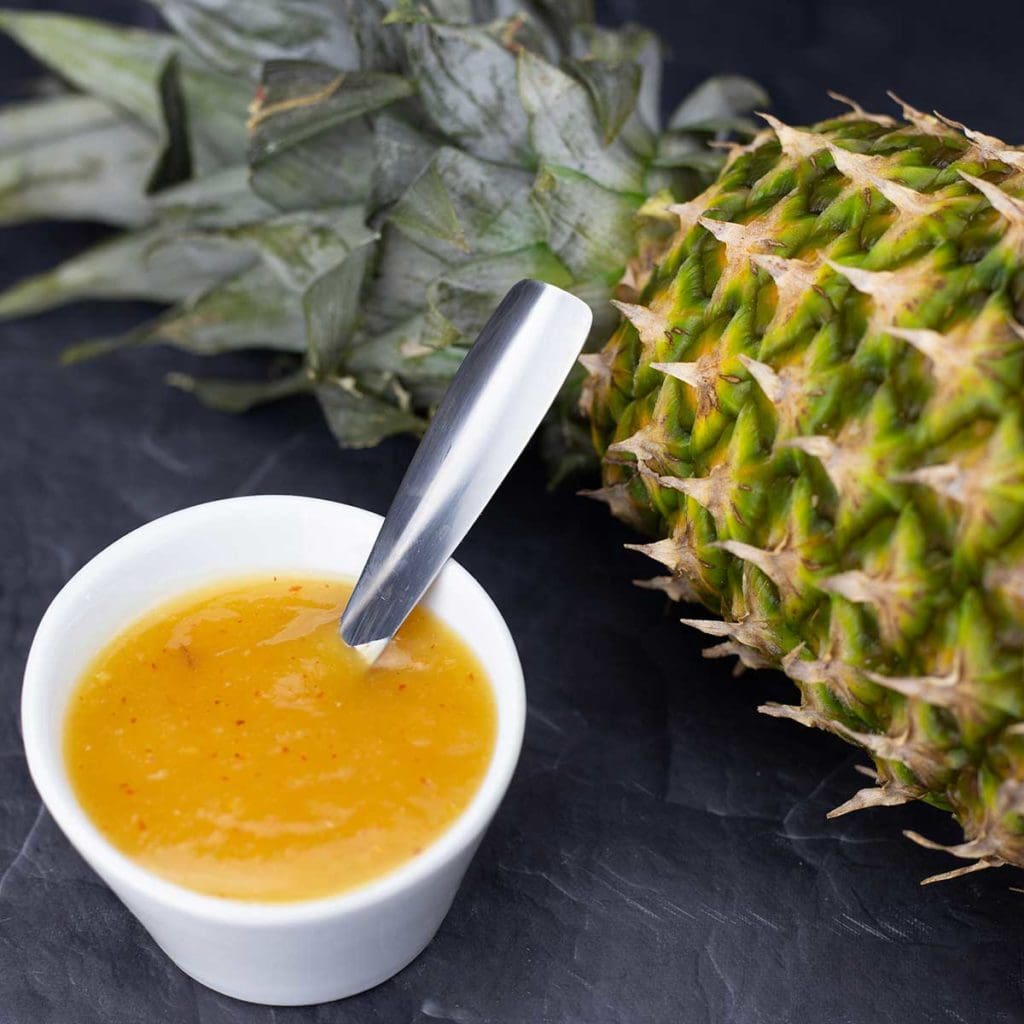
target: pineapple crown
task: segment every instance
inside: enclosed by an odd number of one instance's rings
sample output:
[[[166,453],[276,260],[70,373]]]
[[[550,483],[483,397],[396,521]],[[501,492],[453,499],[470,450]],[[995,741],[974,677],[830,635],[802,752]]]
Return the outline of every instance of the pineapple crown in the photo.
[[[368,446],[395,432],[418,431],[501,293],[521,277],[539,278],[579,293],[598,313],[591,347],[599,347],[615,325],[612,292],[628,300],[643,286],[665,225],[663,199],[692,197],[714,175],[723,158],[708,143],[752,128],[742,114],[765,99],[745,78],[720,78],[705,83],[663,124],[658,111],[663,50],[652,33],[632,25],[614,31],[596,26],[587,0],[385,2],[308,0],[153,0],[174,33],[120,27],[66,15],[0,11],[0,27],[73,88],[0,112],[0,173],[6,182],[0,216],[7,223],[38,217],[99,220],[125,232],[0,296],[0,315],[14,317],[85,297],[155,300],[171,308],[123,337],[97,339],[67,350],[70,361],[128,344],[167,343],[204,355],[247,348],[289,352],[289,371],[260,381],[175,376],[172,380],[212,406],[237,412],[287,394],[314,393],[341,445]],[[579,379],[573,380],[550,435],[564,470],[591,449],[582,429],[570,421]]]

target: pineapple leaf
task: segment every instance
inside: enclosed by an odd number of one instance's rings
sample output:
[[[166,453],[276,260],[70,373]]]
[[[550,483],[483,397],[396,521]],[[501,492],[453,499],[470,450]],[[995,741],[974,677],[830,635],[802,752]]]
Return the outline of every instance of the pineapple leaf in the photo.
[[[156,134],[163,130],[163,111],[158,81],[175,47],[173,37],[137,29],[123,28],[81,17],[57,14],[2,10],[0,14],[0,28],[40,61],[82,91],[95,95],[134,116]]]
[[[301,142],[259,160],[251,166],[249,180],[253,192],[280,211],[299,211],[361,201],[368,198],[371,187],[374,143],[371,131],[361,120],[329,128]]]
[[[65,94],[27,101],[0,107],[0,156],[30,148],[69,134],[78,134],[95,125],[104,125],[117,118],[117,113],[106,103],[93,97],[75,94]]]
[[[641,81],[636,98],[636,109],[645,126],[652,131],[659,131],[661,124],[661,90],[663,59],[663,48],[657,36],[640,26],[626,25],[616,31],[582,21],[577,24],[572,39],[572,52],[575,57],[615,64],[632,63],[641,68]]]
[[[532,0],[538,16],[552,25],[562,49],[569,50],[574,29],[579,29],[592,25],[594,18],[594,5],[592,0]]]
[[[711,118],[693,123],[683,131],[673,130],[666,133],[667,137],[677,137],[683,134],[690,134],[696,136],[708,136],[719,138],[730,136],[738,136],[749,138],[755,135],[759,129],[757,123],[748,117],[740,115],[726,117]]]
[[[527,116],[517,96],[515,55],[489,33],[481,28],[430,23],[407,26],[405,30],[411,72],[417,83],[420,98],[431,120],[461,148],[482,159],[511,164],[521,164],[529,153]]]
[[[202,175],[245,162],[248,140],[246,128],[246,115],[252,92],[249,81],[229,77],[213,70],[189,51],[183,51],[181,58],[181,87],[188,113],[187,123],[196,173]]]
[[[319,378],[340,372],[344,351],[349,344],[359,313],[359,299],[371,249],[367,244],[352,253],[349,257],[314,281],[305,292],[302,300],[308,340],[307,360],[311,371]]]
[[[341,70],[356,68],[359,62],[355,41],[339,4],[311,0],[217,0],[150,0],[179,35],[210,64],[228,74],[245,74],[255,78],[261,63],[279,59],[293,59],[319,61]]]
[[[249,126],[252,135],[251,156],[255,163],[269,155],[268,150],[274,151],[296,145],[325,130],[385,106],[411,94],[412,86],[400,76],[385,72],[365,71],[339,72],[325,65],[304,61],[273,61],[264,66],[261,88],[251,111]]]
[[[438,349],[428,348],[421,343],[424,333],[424,315],[416,315],[400,323],[388,331],[382,333],[362,331],[346,355],[346,369],[360,377],[379,376],[387,380],[397,375],[412,390],[415,398],[420,402],[422,386],[441,385],[433,400],[422,400],[420,405],[429,405],[439,399],[440,394],[459,366],[467,350],[457,345],[450,345]]]
[[[403,58],[401,34],[386,22],[391,9],[387,0],[343,0],[349,27],[357,43],[360,57],[359,65],[365,69],[388,70],[400,70]]]
[[[79,362],[120,348],[153,343],[166,343],[203,356],[249,349],[266,349],[302,353],[306,348],[305,324],[296,294],[270,269],[259,262],[251,268],[213,288],[194,301],[185,303],[130,332],[114,338],[102,338],[72,346],[64,351],[63,358],[67,363]]]
[[[547,238],[547,224],[528,201],[534,176],[531,172],[489,163],[453,148],[446,147],[438,152],[433,161],[448,189],[472,252],[481,255],[493,255],[521,249]]]
[[[640,193],[644,192],[644,167],[639,158],[618,139],[606,147],[587,89],[578,81],[524,49],[519,56],[519,91],[523,105],[530,118],[530,135],[534,149],[543,163],[565,167],[586,175],[599,184],[617,191]]]
[[[383,17],[382,22],[384,26],[408,25],[428,23],[439,20],[436,12],[422,3],[418,3],[414,0],[395,0],[394,4]]]
[[[436,161],[432,161],[393,206],[388,217],[389,221],[410,238],[429,250],[434,251],[436,247],[434,243],[438,241],[463,253],[469,253],[469,246],[455,210],[450,193]]]
[[[308,373],[303,370],[292,374],[263,381],[256,381],[216,378],[201,378],[179,373],[171,373],[165,378],[168,384],[195,396],[205,405],[219,411],[231,413],[244,413],[260,405],[309,392],[313,386]]]
[[[651,252],[650,231],[633,221],[644,196],[666,187],[676,200],[693,196],[714,158],[704,156],[708,137],[750,127],[735,117],[754,92],[728,78],[683,109],[673,138],[659,147],[660,44],[635,25],[612,31],[594,27],[591,0],[150,0],[178,34],[122,29],[81,18],[0,11],[0,26],[76,87],[93,95],[0,112],[0,221],[45,214],[102,218],[139,229],[0,296],[0,316],[27,312],[82,297],[145,297],[174,304],[164,315],[121,338],[99,339],[68,351],[71,361],[126,345],[166,342],[203,355],[257,347],[286,352],[303,370],[285,381],[176,380],[211,404],[235,410],[295,390],[315,390],[336,435],[346,445],[368,445],[393,432],[420,429],[492,308],[511,282],[529,275],[571,288],[596,309],[595,345],[609,329],[608,295],[628,262]]]
[[[192,158],[186,124],[186,109],[181,85],[175,40],[169,36],[133,29],[120,28],[87,19],[63,15],[0,11],[0,27],[36,58],[83,91],[96,95],[136,118],[160,140],[146,187],[148,193],[190,177]]]
[[[502,22],[504,32],[518,44],[524,44],[528,36],[531,48],[556,60],[558,51],[567,51],[574,26],[593,21],[593,6],[590,0],[467,0],[396,0],[384,20],[386,24],[408,24],[438,22],[463,25],[484,24],[491,22]]]
[[[316,279],[346,260],[354,252],[376,240],[378,234],[365,225],[363,207],[354,206],[329,210],[296,212],[267,221],[224,230],[221,234],[225,237],[248,245],[262,256],[264,263],[288,289],[297,294],[303,293]]]
[[[39,139],[21,128],[9,128],[9,134],[22,140],[15,150],[0,149],[0,223],[10,224],[38,218],[88,219],[126,226],[142,224],[149,219],[153,208],[144,193],[159,149],[151,133],[102,101],[80,96],[76,104],[65,98],[31,104],[32,112],[41,115],[54,131]],[[0,128],[13,116],[22,124],[19,107],[0,115]],[[71,123],[61,123],[66,114],[75,116]]]
[[[328,424],[337,441],[344,447],[353,448],[373,447],[389,436],[406,433],[422,434],[426,423],[404,407],[406,397],[400,392],[386,400],[363,392],[352,378],[332,378],[317,386],[316,393]]]
[[[379,333],[387,331],[423,311],[425,292],[431,281],[448,269],[448,265],[441,259],[400,233],[394,225],[386,222],[382,227],[378,258],[374,278],[369,287],[365,301],[365,323],[368,330]]]
[[[189,179],[192,174],[193,161],[186,123],[187,109],[182,90],[179,72],[179,62],[177,54],[171,53],[164,61],[158,75],[156,85],[161,104],[163,145],[147,182],[146,193],[155,193],[166,187]]]
[[[244,158],[244,112],[249,93],[248,86],[212,71],[184,49],[171,35],[117,27],[89,19],[64,15],[0,11],[0,27],[35,57],[73,85],[135,118],[157,139],[150,190],[187,178],[194,163],[201,173]]]
[[[639,65],[631,63],[616,63],[592,59],[573,60],[566,61],[566,66],[586,87],[593,103],[605,146],[611,144],[635,110],[642,79],[642,71]]]
[[[730,119],[753,110],[763,109],[770,104],[768,96],[760,86],[750,79],[741,76],[725,75],[709,79],[687,96],[671,115],[668,126],[671,130],[691,130],[702,123],[722,119]]]
[[[385,110],[374,118],[375,165],[371,187],[371,209],[375,211],[392,204],[401,196],[429,163],[439,145],[402,119]]]
[[[255,256],[241,247],[218,238],[192,236],[174,237],[163,227],[151,227],[120,235],[69,260],[53,270],[25,279],[0,295],[0,318],[9,318],[38,312],[72,301],[87,298],[120,299],[141,299],[163,302],[178,302],[197,295],[209,288],[211,283],[239,273],[255,260]]]
[[[379,72],[337,72],[323,65],[293,61],[276,61],[265,66],[262,85],[250,121],[251,140],[249,154],[252,189],[282,210],[358,201],[368,195],[373,161],[372,131],[359,118],[411,94],[411,86],[400,76]]]
[[[516,252],[504,253],[470,260],[444,273],[428,287],[427,296],[430,308],[459,333],[457,339],[470,344],[509,288],[509,283],[525,278],[536,278],[567,289],[572,286],[572,275],[562,262],[553,254],[546,244],[537,244]],[[429,348],[439,348],[452,344],[452,339],[442,334],[433,335],[427,330],[421,342]]]
[[[471,0],[429,0],[429,5],[437,19],[442,21],[465,24],[477,21],[487,21],[496,19],[499,15],[494,9],[496,0],[486,0],[482,3]]]
[[[448,262],[459,262],[469,254],[486,255],[517,250],[546,239],[547,225],[528,202],[533,176],[528,172],[479,160],[456,149],[445,147],[438,151],[430,164],[390,212],[389,219],[417,243]]]
[[[707,174],[717,173],[724,161],[724,153],[720,151],[710,150],[703,146],[689,134],[666,133],[659,141],[659,150],[652,164],[657,168],[682,169],[691,169]]]
[[[154,210],[166,221],[202,228],[236,227],[241,225],[265,222],[280,215],[280,211],[263,200],[249,188],[248,171],[244,165],[228,168],[165,190],[153,199]]]
[[[629,253],[635,228],[634,216],[641,204],[639,199],[605,189],[586,176],[562,167],[547,167],[539,174],[532,196],[536,205],[543,210],[550,224],[550,245],[578,281],[603,281],[610,286],[621,276],[625,262],[624,255]]]

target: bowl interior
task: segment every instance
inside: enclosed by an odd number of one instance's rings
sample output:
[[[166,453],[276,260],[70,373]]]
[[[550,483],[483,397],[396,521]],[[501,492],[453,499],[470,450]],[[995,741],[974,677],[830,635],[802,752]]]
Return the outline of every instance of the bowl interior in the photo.
[[[221,580],[277,572],[357,577],[380,527],[381,517],[361,509],[316,499],[282,496],[254,496],[196,506],[149,523],[106,548],[75,575],[54,600],[39,626],[27,664],[22,702],[22,726],[30,770],[44,800],[64,832],[101,874],[114,873],[180,900],[183,889],[146,872],[124,857],[97,831],[75,800],[63,760],[62,735],[67,701],[84,668],[113,635],[130,622],[172,596]],[[487,822],[507,786],[521,746],[525,701],[521,671],[512,640],[498,611],[478,583],[455,562],[446,564],[424,602],[469,645],[487,671],[497,708],[498,726],[494,754],[477,795],[460,817],[422,856],[352,893],[361,893],[472,838]],[[237,902],[188,892],[191,899],[226,904]],[[262,904],[266,908],[296,908],[304,903]],[[349,892],[304,904],[344,900]]]

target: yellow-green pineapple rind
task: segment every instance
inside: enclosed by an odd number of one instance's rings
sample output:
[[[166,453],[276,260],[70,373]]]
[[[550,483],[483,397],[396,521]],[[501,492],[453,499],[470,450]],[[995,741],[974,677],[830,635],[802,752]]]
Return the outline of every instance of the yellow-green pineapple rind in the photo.
[[[677,599],[701,601],[724,620],[683,619],[720,640],[708,656],[737,655],[745,666],[783,669],[801,690],[798,706],[766,705],[763,712],[832,731],[873,755],[878,780],[835,812],[920,798],[954,811],[968,840],[950,851],[971,862],[962,872],[1001,863],[1024,864],[1024,328],[1024,152],[904,105],[905,123],[859,109],[805,130],[775,121],[748,146],[734,149],[718,181],[697,199],[672,208],[680,227],[638,303],[621,307],[626,319],[600,355],[588,357],[584,401],[603,460],[604,488],[597,493],[619,516],[652,530],[658,539],[639,547],[667,569],[650,584]]]

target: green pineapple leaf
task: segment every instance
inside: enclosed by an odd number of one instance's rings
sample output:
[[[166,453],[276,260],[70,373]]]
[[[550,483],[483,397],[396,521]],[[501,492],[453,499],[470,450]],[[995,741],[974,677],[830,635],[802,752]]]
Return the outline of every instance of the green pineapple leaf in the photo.
[[[194,297],[209,289],[211,282],[233,276],[255,261],[256,256],[239,245],[217,237],[192,235],[176,236],[160,225],[120,235],[70,259],[56,269],[25,279],[0,295],[0,318],[10,318],[39,312],[64,303],[85,298],[134,299],[173,303]]]
[[[246,113],[252,97],[252,87],[247,80],[227,76],[202,65],[191,52],[183,48],[180,60],[180,86],[187,110],[186,122],[196,176],[201,176],[245,162],[248,142],[246,126]]]
[[[129,115],[150,131],[157,142],[150,190],[187,178],[193,167],[201,173],[244,158],[244,112],[251,90],[248,84],[224,76],[199,63],[173,36],[138,29],[122,28],[82,17],[45,13],[0,11],[0,27],[64,80]]]
[[[260,381],[199,377],[173,372],[166,377],[167,384],[193,395],[205,405],[222,412],[233,413],[244,413],[258,406],[311,391],[313,386],[310,376],[303,370],[283,376]]]
[[[470,343],[510,287],[509,283],[528,278],[544,280],[563,288],[571,288],[573,281],[572,275],[544,242],[513,252],[507,252],[469,260],[439,276],[427,289],[427,298],[430,310],[440,318],[438,322],[453,327],[457,333],[455,338]],[[441,348],[453,343],[443,330],[426,327],[421,343],[429,348]]]
[[[311,372],[318,378],[337,374],[342,371],[344,354],[351,342],[352,334],[359,317],[359,299],[372,249],[368,242],[348,253],[347,257],[311,283],[303,295],[302,302],[308,340],[307,363]]]
[[[723,162],[723,154],[706,148],[697,143],[691,135],[676,135],[668,133],[659,139],[659,150],[653,162],[653,167],[669,169],[691,169],[707,174],[717,173]]]
[[[341,73],[320,64],[294,61],[276,61],[265,65],[262,85],[249,122],[251,138],[249,156],[251,188],[282,210],[352,202],[365,198],[369,192],[373,162],[373,136],[361,117],[411,94],[411,85],[399,76],[384,72],[360,71]]]
[[[281,215],[281,211],[256,195],[250,187],[248,169],[244,165],[227,168],[165,190],[153,198],[152,205],[156,216],[162,221],[190,227],[211,229],[263,223]]]
[[[374,278],[369,284],[364,300],[365,323],[368,331],[383,332],[424,312],[426,290],[434,279],[449,268],[446,262],[400,233],[394,225],[385,222],[381,231],[381,240]]]
[[[432,160],[389,211],[388,220],[411,239],[429,251],[436,252],[439,242],[441,249],[449,251],[453,248],[462,253],[469,253],[470,247],[459,219],[445,180],[436,162]],[[444,259],[444,252],[437,254],[439,258]]]
[[[94,123],[104,123],[117,118],[117,113],[107,104],[91,97],[77,94],[61,94],[8,105],[0,108],[0,157],[51,141],[58,136],[80,133]]]
[[[356,448],[373,447],[389,436],[408,433],[421,434],[427,424],[407,408],[408,396],[400,389],[383,398],[363,391],[352,377],[330,379],[316,386],[316,394],[329,427],[337,440],[343,447]]]
[[[374,118],[374,168],[370,197],[370,209],[374,213],[396,202],[428,165],[439,145],[438,141],[427,136],[405,120],[385,109]]]
[[[132,29],[115,28],[98,21],[63,15],[0,11],[0,28],[67,81],[125,111],[147,127],[158,140],[156,157],[146,185],[147,193],[188,178],[192,169],[192,159],[186,125],[186,109],[180,81],[176,47],[173,37]]]
[[[117,27],[100,21],[69,15],[4,10],[0,12],[0,28],[41,62],[80,90],[98,97],[134,116],[156,134],[163,129],[163,105],[159,89],[159,80],[167,60],[175,51],[174,37],[138,29]]]
[[[233,240],[247,246],[260,255],[264,263],[292,293],[299,295],[324,274],[341,264],[354,252],[374,242],[378,236],[365,222],[362,207],[353,206],[311,211],[301,211],[278,216],[272,220],[227,229],[210,235]]]
[[[616,139],[626,122],[634,113],[643,75],[641,67],[634,63],[612,62],[592,59],[568,60],[566,65],[584,84],[590,94],[601,130],[603,143],[608,146]]]
[[[670,116],[668,124],[669,129],[678,131],[689,130],[706,122],[717,120],[730,120],[740,113],[764,109],[770,105],[769,97],[757,83],[748,78],[732,75],[724,75],[708,79],[684,99]]]
[[[355,338],[345,357],[345,364],[348,370],[359,378],[384,382],[399,377],[410,390],[419,407],[429,407],[439,400],[448,382],[461,363],[467,349],[454,344],[438,348],[427,348],[422,341],[425,331],[425,315],[414,315],[386,331],[369,333],[365,331]]]
[[[153,134],[104,101],[82,96],[35,101],[28,106],[0,112],[0,137],[6,140],[0,151],[0,223],[8,224],[41,218],[59,217],[71,220],[95,220],[122,226],[142,225],[151,218],[153,207],[145,192],[159,150]],[[38,118],[39,132],[24,127],[26,116]]]
[[[157,192],[166,187],[188,180],[192,176],[193,164],[190,142],[186,125],[187,109],[180,80],[178,56],[172,52],[164,61],[158,76],[156,86],[160,100],[162,115],[162,146],[146,186],[147,193]]]
[[[631,239],[635,232],[635,215],[641,204],[639,199],[603,188],[587,176],[563,167],[545,167],[537,178],[532,197],[537,207],[543,211],[550,225],[549,244],[578,281],[598,280],[610,285],[621,276],[625,263],[622,253],[630,251],[625,239]]]
[[[114,338],[102,338],[74,345],[64,351],[64,361],[71,363],[94,357],[119,348],[162,342],[203,356],[250,349],[276,350],[302,354],[306,349],[305,324],[296,294],[270,268],[258,262],[235,277],[215,286],[194,301],[185,303],[130,332]]]
[[[538,16],[550,23],[556,32],[562,49],[569,50],[574,31],[591,26],[594,20],[594,7],[593,0],[533,0],[532,6],[536,11]]]
[[[518,84],[523,107],[529,116],[531,145],[543,164],[566,167],[585,175],[606,188],[623,192],[642,193],[644,189],[644,167],[642,161],[620,138],[606,146],[587,90],[580,82],[526,50],[520,53],[518,63]]]
[[[527,115],[518,99],[515,54],[489,32],[478,27],[430,23],[406,26],[405,33],[410,73],[417,83],[419,97],[431,121],[460,148],[482,159],[520,166],[529,155]]]
[[[470,255],[486,255],[517,250],[546,239],[547,226],[528,201],[533,179],[532,173],[480,160],[455,148],[445,147],[438,151],[424,171],[389,212],[388,219],[414,241],[447,262],[458,262]]]
[[[387,71],[401,71],[404,56],[400,31],[387,22],[393,6],[386,0],[343,0],[348,25],[356,41],[359,53],[359,67]]]
[[[360,55],[340,4],[308,0],[202,0],[150,0],[183,40],[215,68],[232,75],[242,74],[255,78],[263,62],[281,59],[292,59],[320,62],[342,70],[358,68]]]
[[[575,28],[572,41],[572,54],[578,59],[593,60],[608,64],[634,64],[641,69],[641,80],[636,100],[636,113],[645,126],[652,132],[660,131],[661,121],[660,109],[663,61],[663,47],[656,35],[640,26],[627,24],[616,31],[581,21]]]

